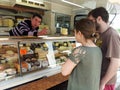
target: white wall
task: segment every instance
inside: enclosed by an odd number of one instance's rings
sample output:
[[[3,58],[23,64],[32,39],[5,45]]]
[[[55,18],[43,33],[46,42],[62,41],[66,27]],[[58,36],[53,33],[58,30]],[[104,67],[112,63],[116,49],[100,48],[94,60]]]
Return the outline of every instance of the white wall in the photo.
[[[115,14],[110,14],[109,21],[111,22],[112,19],[114,18],[113,22],[111,23],[111,26],[117,30],[119,30],[119,33],[120,33],[120,14],[117,14],[116,17],[115,17]],[[114,17],[115,17],[115,18]]]
[[[54,12],[61,13],[69,15],[72,15],[72,7],[68,7],[60,4],[54,3],[52,3],[51,6],[51,11]]]

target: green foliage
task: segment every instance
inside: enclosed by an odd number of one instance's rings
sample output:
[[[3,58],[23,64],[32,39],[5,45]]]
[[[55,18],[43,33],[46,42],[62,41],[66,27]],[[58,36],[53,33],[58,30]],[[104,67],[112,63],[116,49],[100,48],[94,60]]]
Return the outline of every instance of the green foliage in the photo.
[[[120,33],[120,29],[118,29],[119,34]]]

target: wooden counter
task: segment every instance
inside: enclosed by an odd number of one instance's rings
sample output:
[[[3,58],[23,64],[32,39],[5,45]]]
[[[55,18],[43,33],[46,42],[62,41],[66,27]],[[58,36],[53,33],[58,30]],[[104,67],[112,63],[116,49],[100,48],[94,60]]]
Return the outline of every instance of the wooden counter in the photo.
[[[45,90],[51,87],[56,86],[56,85],[61,83],[67,80],[68,80],[68,76],[66,77],[62,76],[62,74],[60,73],[46,78],[45,78],[32,82],[19,86],[12,89],[13,90]]]

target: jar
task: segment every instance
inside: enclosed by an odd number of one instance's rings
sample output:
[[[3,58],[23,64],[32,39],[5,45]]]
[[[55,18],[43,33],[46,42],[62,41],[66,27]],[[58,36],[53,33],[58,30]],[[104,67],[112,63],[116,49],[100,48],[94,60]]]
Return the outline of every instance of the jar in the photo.
[[[68,35],[68,29],[66,28],[61,28],[61,35]]]

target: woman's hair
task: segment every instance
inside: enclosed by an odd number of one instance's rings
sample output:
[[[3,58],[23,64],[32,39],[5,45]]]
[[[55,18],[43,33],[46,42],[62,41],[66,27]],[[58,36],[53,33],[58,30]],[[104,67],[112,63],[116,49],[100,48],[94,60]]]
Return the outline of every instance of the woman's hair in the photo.
[[[98,37],[98,34],[96,34],[96,30],[95,23],[93,21],[86,18],[84,18],[80,20],[75,24],[75,28],[76,32],[80,32],[79,31],[83,34],[86,39],[93,39]]]
[[[97,8],[96,8],[92,10],[88,13],[88,18],[90,16],[94,16],[92,17],[97,18],[98,16],[102,16],[101,17],[103,20],[104,21],[107,23],[109,18],[109,14],[105,8],[103,7],[99,7]]]

